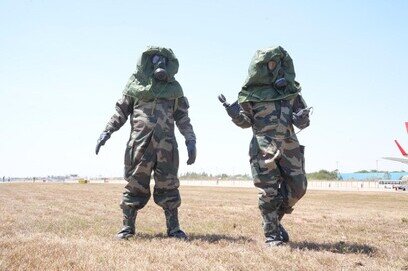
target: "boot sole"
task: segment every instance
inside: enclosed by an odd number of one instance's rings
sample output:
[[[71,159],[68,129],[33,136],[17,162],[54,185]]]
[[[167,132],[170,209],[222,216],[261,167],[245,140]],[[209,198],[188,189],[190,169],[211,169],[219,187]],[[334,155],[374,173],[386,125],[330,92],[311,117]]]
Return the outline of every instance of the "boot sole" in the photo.
[[[130,238],[134,237],[134,234],[128,234],[124,236],[118,236],[117,234],[116,239],[121,240],[128,240]]]

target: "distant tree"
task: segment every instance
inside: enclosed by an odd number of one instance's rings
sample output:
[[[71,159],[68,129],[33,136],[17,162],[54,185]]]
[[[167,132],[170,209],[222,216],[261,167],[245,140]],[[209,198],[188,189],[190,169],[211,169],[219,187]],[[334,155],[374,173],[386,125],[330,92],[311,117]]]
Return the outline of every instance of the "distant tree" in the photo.
[[[337,170],[331,171],[324,170],[320,170],[320,171],[307,174],[307,178],[315,180],[337,180],[338,178],[338,174]]]
[[[354,172],[355,173],[369,173],[369,171],[365,170],[362,170]]]

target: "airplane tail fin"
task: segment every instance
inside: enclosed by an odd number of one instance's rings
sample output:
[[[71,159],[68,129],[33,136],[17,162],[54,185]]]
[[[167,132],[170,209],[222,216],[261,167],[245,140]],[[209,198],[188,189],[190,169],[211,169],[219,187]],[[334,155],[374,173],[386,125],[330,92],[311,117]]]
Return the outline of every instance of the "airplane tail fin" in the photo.
[[[396,139],[395,142],[400,151],[404,157],[408,157],[408,155],[398,142]]]
[[[408,134],[408,122],[405,122],[405,124],[407,132]]]

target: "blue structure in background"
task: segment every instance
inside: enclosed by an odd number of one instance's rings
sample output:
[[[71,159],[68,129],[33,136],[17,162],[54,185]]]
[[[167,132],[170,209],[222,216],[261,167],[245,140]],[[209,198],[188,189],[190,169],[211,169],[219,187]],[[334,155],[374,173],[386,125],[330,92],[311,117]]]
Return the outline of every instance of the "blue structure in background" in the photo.
[[[341,180],[358,180],[362,181],[375,180],[401,180],[403,176],[404,176],[408,175],[408,172],[370,172],[366,173],[339,173],[337,177]]]
[[[408,176],[408,172],[391,172],[393,173],[389,173],[390,177],[391,177],[390,180],[401,180],[403,176]]]

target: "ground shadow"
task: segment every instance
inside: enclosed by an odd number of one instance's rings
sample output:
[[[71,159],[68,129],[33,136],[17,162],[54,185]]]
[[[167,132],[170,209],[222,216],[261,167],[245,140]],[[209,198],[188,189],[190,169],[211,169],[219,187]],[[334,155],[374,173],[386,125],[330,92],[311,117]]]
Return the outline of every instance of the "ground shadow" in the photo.
[[[341,241],[334,243],[327,243],[305,242],[290,242],[289,244],[292,249],[308,250],[323,251],[329,251],[334,253],[345,254],[357,253],[361,254],[365,254],[371,256],[376,250],[376,248],[365,244],[348,243]]]
[[[190,234],[189,237],[188,241],[201,241],[209,243],[216,243],[220,241],[225,241],[233,243],[243,243],[254,242],[254,240],[250,238],[242,236],[232,236],[221,234]],[[135,237],[133,238],[138,238],[151,240],[154,239],[165,239],[169,238],[168,236],[162,233],[156,234],[136,233]]]
[[[215,243],[219,241],[226,241],[234,243],[241,243],[254,242],[253,238],[249,238],[244,236],[232,236],[221,234],[193,234],[188,238],[191,240],[197,240],[206,242],[211,243]]]

